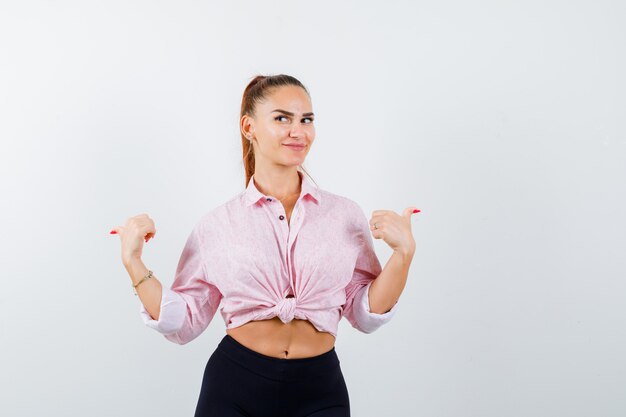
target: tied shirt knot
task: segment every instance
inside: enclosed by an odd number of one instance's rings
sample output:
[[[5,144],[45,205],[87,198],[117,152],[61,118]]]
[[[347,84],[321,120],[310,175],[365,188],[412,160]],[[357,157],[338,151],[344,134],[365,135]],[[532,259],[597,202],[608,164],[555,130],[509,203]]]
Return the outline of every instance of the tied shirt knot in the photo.
[[[278,303],[276,307],[278,316],[283,323],[287,323],[294,319],[295,314],[296,302],[296,297],[287,297],[289,298],[284,298]]]

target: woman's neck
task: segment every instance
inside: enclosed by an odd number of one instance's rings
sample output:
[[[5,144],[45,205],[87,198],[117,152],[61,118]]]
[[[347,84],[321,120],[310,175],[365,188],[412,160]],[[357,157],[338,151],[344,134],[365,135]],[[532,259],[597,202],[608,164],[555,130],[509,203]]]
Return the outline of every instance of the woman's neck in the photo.
[[[301,183],[302,179],[298,171],[294,172],[295,177],[292,175],[271,174],[255,171],[253,179],[256,187],[265,195],[272,196],[284,202],[295,201],[301,192]]]

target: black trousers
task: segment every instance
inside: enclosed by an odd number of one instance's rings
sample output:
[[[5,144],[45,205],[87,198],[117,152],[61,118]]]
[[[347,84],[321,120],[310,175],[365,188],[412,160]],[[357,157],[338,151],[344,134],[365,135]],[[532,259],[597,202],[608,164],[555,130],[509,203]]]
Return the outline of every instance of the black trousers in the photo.
[[[220,342],[208,361],[204,372],[201,389],[194,417],[350,417],[350,411],[348,391],[340,366],[340,362],[334,347],[329,351],[320,355],[308,358],[282,359],[264,355],[246,347],[227,334]]]

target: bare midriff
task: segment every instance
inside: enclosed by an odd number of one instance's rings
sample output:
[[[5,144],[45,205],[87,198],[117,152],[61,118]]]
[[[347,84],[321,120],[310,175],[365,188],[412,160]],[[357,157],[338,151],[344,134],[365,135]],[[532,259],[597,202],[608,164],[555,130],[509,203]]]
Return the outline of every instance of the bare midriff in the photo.
[[[320,332],[307,320],[294,319],[287,323],[283,323],[277,316],[266,320],[251,321],[241,326],[225,331],[238,342],[248,348],[264,355],[284,359],[306,358],[320,355],[331,350],[335,343],[335,337],[327,332]]]

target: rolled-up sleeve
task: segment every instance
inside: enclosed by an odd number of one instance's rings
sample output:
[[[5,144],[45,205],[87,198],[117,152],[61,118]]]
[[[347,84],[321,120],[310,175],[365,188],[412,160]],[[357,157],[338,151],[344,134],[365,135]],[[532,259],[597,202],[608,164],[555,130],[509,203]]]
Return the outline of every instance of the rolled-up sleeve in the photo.
[[[187,240],[180,257],[173,282],[170,288],[163,286],[159,320],[154,320],[141,303],[140,308],[140,315],[146,325],[164,335],[166,339],[178,344],[186,344],[200,335],[208,326],[215,314],[222,298],[222,294],[216,286],[210,283],[203,253],[205,249],[200,238],[200,224],[196,224]]]
[[[346,301],[343,307],[343,315],[354,328],[364,333],[371,333],[390,321],[396,313],[399,305],[397,301],[390,310],[381,314],[371,312],[369,301],[369,290],[372,284],[382,271],[382,267],[373,247],[373,241],[369,227],[369,223],[362,210],[356,210],[359,214],[358,223],[359,250],[352,278],[346,289]]]
[[[162,296],[160,306],[160,313],[159,320],[154,320],[146,309],[144,305],[140,303],[140,315],[146,325],[151,328],[163,334],[170,334],[175,332],[182,327],[187,309],[185,301],[179,294],[167,287],[162,287]]]

